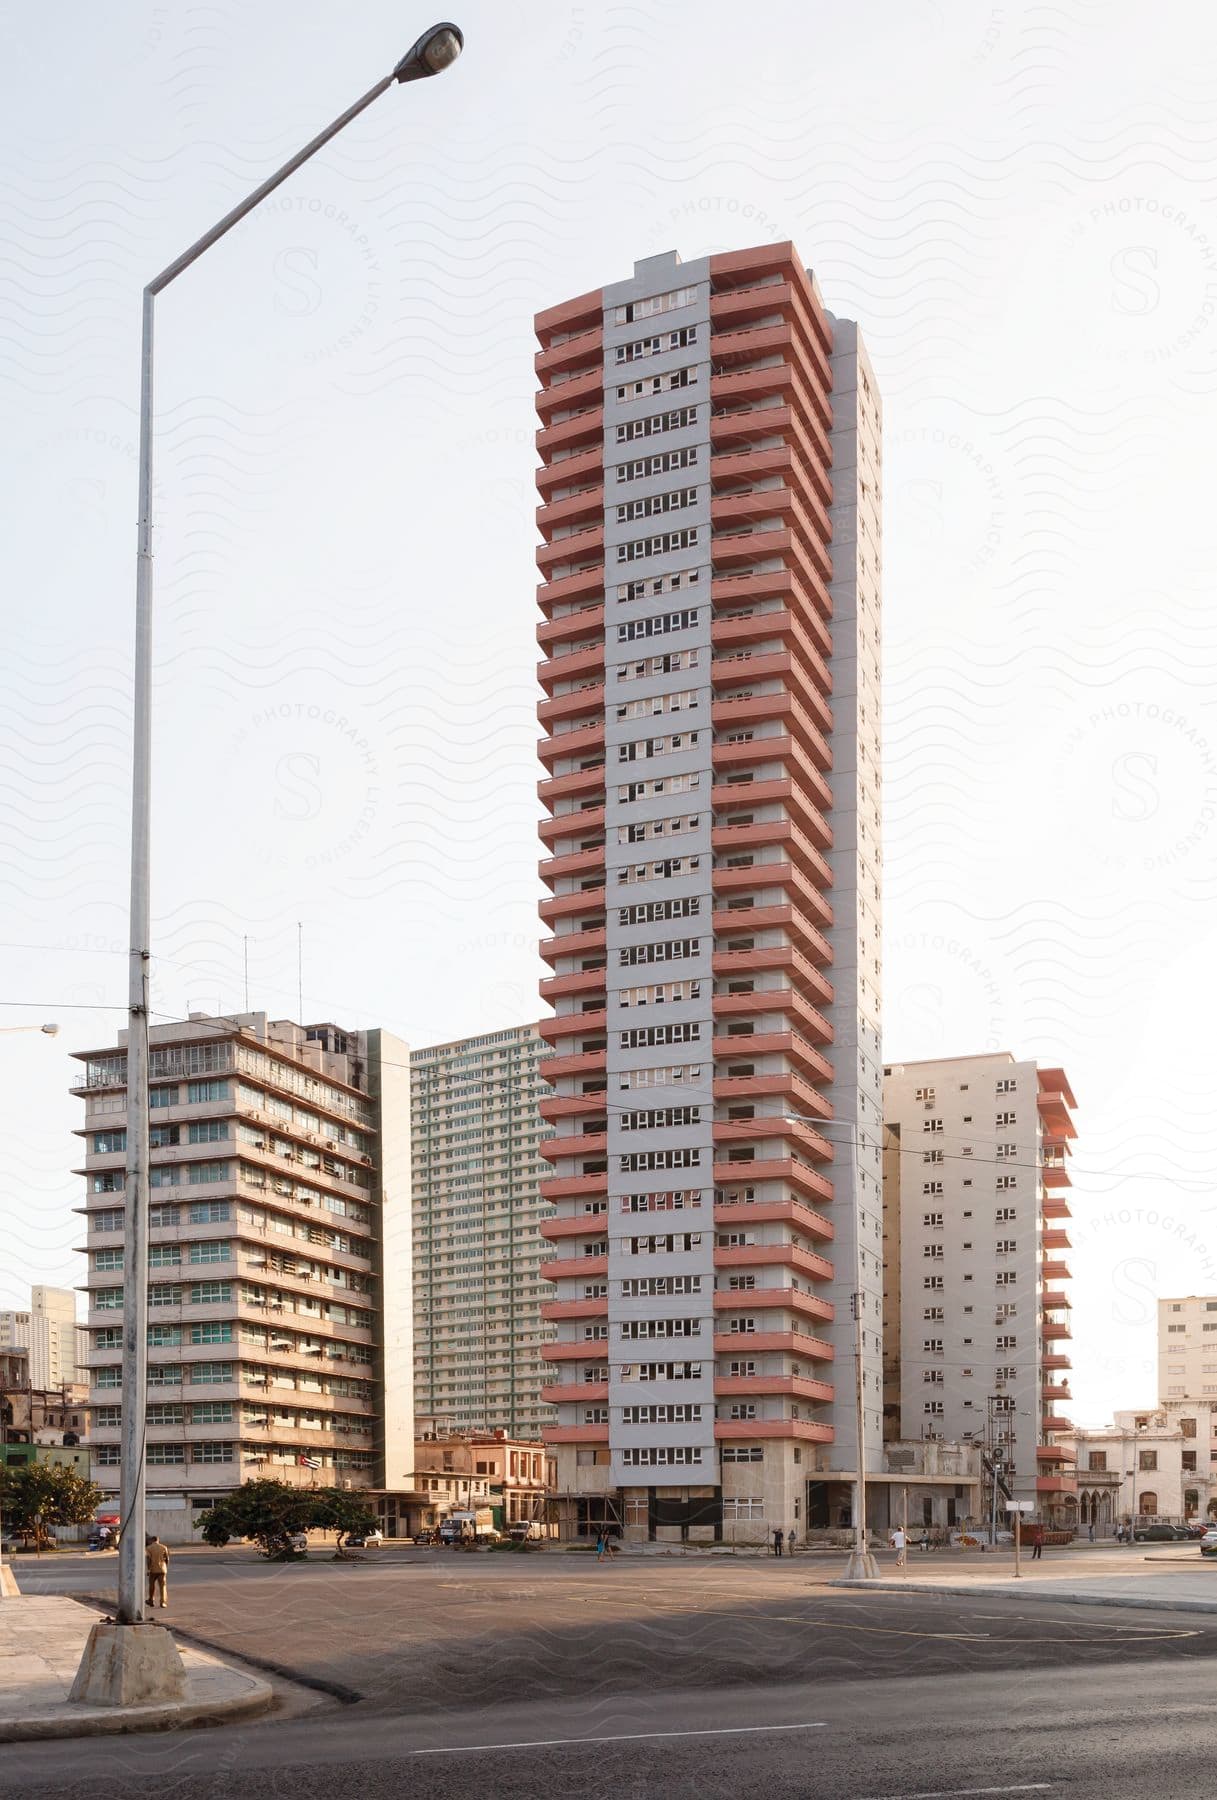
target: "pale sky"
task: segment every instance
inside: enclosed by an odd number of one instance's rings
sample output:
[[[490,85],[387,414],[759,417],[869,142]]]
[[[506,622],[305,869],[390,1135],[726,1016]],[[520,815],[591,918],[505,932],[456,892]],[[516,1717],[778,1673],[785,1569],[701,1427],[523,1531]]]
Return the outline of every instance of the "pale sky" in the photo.
[[[1217,1292],[1213,1002],[1217,883],[1217,621],[1212,600],[1217,380],[1217,18],[1199,5],[1108,0],[991,8],[964,0],[624,4],[459,0],[467,54],[442,79],[394,91],[159,302],[155,1003],[163,1016],[241,1006],[247,934],[251,1006],[296,1017],[296,921],[304,925],[304,1015],[386,1027],[418,1045],[538,1016],[532,313],[674,247],[686,257],[789,237],[816,272],[829,308],[860,320],[885,398],[886,1059],[1000,1048],[1067,1067],[1077,1095],[1071,1417],[1092,1422],[1155,1397],[1154,1293]],[[66,2],[9,19],[0,154],[5,617],[0,867],[5,905],[0,1025],[60,1021],[60,1038],[0,1035],[5,1098],[0,1306],[26,1301],[30,1282],[82,1279],[69,1050],[107,1042],[124,1020],[139,292],[143,282],[389,67],[431,15],[378,0],[184,4]]]

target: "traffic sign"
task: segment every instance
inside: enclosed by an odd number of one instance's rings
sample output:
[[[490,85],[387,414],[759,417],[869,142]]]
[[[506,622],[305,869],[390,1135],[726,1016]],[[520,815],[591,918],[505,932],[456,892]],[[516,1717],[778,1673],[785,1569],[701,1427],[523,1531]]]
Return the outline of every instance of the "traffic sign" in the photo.
[[[1009,1513],[1030,1513],[1034,1511],[1034,1503],[1029,1501],[1006,1501],[1006,1511]]]

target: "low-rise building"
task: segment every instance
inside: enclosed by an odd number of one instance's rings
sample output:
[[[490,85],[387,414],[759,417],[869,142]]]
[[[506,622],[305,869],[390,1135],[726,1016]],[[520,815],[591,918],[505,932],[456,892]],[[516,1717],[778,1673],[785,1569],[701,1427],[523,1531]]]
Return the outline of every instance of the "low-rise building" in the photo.
[[[36,1462],[57,1463],[71,1467],[84,1477],[89,1477],[89,1431],[88,1387],[76,1384],[47,1388],[32,1382],[29,1356],[12,1351],[0,1353],[0,1462],[13,1468]]]
[[[464,1433],[449,1429],[443,1420],[419,1419],[422,1434],[415,1442],[415,1487],[423,1496],[416,1525],[419,1530],[435,1529],[451,1512],[468,1509],[490,1508],[495,1529],[508,1532],[514,1527],[544,1524],[547,1498],[555,1484],[554,1458],[540,1441],[509,1438],[505,1432]]]
[[[1084,1529],[1093,1524],[1099,1532],[1113,1530],[1117,1524],[1179,1523],[1217,1517],[1217,1402],[1169,1401],[1148,1409],[1116,1411],[1112,1425],[1076,1430],[1071,1443],[1076,1453],[1079,1523]]]

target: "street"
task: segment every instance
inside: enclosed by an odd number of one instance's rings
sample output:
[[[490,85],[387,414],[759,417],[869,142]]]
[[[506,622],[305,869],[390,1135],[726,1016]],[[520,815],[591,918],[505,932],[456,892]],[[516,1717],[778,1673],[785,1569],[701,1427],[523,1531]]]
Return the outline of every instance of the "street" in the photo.
[[[306,1565],[272,1566],[237,1550],[175,1557],[167,1618],[194,1639],[313,1684],[310,1696],[291,1698],[288,1715],[242,1726],[128,1739],[8,1747],[0,1761],[0,1789],[76,1797],[170,1795],[192,1800],[286,1795],[489,1795],[766,1796],[766,1800],[863,1800],[931,1794],[1162,1795],[1212,1795],[1210,1697],[1217,1668],[1217,1615],[995,1595],[991,1598],[833,1589],[838,1559],[625,1558],[600,1566],[588,1555],[491,1556],[390,1550],[382,1560],[338,1565],[317,1551]],[[21,1571],[24,1590],[103,1593],[114,1558],[57,1557]]]

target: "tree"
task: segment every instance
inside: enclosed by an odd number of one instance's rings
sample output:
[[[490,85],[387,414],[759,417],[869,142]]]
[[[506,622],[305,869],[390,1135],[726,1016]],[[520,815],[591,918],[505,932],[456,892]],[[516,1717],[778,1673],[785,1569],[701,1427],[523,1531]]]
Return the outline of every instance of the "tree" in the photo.
[[[248,1538],[255,1542],[267,1558],[289,1560],[298,1555],[291,1542],[293,1535],[311,1529],[331,1529],[341,1533],[356,1533],[374,1526],[374,1517],[355,1495],[336,1488],[304,1489],[273,1479],[250,1480],[218,1502],[198,1519],[205,1542],[221,1547],[233,1538]]]
[[[38,1548],[50,1541],[50,1527],[88,1525],[104,1497],[100,1488],[70,1467],[49,1463],[35,1462],[0,1470],[0,1505],[7,1526],[23,1538],[33,1537]]]

